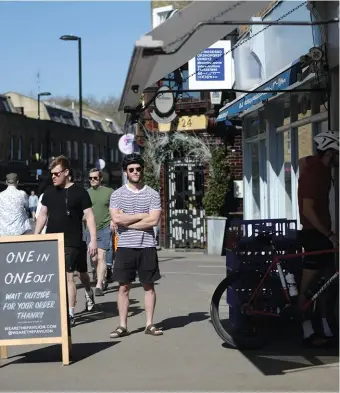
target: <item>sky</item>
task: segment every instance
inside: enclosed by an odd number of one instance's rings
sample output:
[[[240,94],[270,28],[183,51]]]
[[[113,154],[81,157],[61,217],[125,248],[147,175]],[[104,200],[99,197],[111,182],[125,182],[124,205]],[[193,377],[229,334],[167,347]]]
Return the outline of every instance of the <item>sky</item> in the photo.
[[[46,91],[51,92],[52,96],[78,96],[78,57],[77,42],[62,41],[58,38],[66,33],[82,37],[82,62],[83,98],[91,95],[100,100],[110,96],[120,97],[125,81],[135,41],[151,30],[151,8],[150,1],[56,2],[0,2],[0,94],[12,91],[27,95],[38,95],[38,71],[40,75],[40,92]]]

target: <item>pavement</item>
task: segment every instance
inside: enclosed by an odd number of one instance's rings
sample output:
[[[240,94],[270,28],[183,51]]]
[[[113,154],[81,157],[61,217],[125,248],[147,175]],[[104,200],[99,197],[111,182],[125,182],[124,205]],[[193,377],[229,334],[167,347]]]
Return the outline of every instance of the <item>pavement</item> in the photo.
[[[143,309],[143,291],[138,282],[134,284],[130,298],[129,330],[134,333],[127,337],[111,340],[108,335],[118,324],[116,297],[117,286],[113,283],[105,296],[97,299],[99,312],[93,313],[80,313],[84,308],[84,289],[79,289],[77,308],[77,324],[72,330],[72,363],[68,366],[61,366],[61,347],[56,345],[41,346],[9,347],[9,359],[0,361],[0,391],[178,391],[302,391],[339,391],[339,360],[336,352],[326,351],[318,354],[313,350],[303,350],[288,338],[283,345],[274,344],[260,351],[239,351],[226,347],[214,330],[210,322],[209,311],[210,299],[215,288],[225,275],[225,262],[223,257],[211,257],[202,253],[161,251],[159,255],[162,278],[156,287],[158,297],[155,318],[163,328],[164,334],[161,338],[144,335],[145,315]]]

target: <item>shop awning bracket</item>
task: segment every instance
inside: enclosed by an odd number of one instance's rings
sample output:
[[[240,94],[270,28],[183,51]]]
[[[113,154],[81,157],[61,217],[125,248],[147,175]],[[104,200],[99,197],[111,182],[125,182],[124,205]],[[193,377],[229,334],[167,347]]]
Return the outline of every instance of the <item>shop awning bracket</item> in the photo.
[[[276,26],[311,26],[326,25],[334,23],[339,23],[339,18],[329,19],[331,20],[309,21],[284,21],[280,20],[274,21],[236,21],[214,22],[202,22],[198,23],[194,29],[185,37],[181,43],[175,50],[168,52],[165,51],[164,48],[156,47],[158,48],[143,48],[143,56],[148,57],[157,55],[158,56],[165,56],[172,55],[178,52],[186,43],[197,30],[204,26],[228,26],[233,25],[237,26],[246,25],[253,25]]]

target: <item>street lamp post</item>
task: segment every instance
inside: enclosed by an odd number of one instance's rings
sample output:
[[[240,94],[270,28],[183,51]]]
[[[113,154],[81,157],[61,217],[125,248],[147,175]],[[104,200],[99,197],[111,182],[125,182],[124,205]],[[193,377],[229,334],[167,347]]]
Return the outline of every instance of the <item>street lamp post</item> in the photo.
[[[49,92],[41,92],[43,93],[39,93],[38,96],[38,118],[40,121],[40,97],[43,96],[51,96],[51,93]]]
[[[82,54],[81,41],[81,37],[79,37],[71,35],[64,35],[59,38],[64,41],[78,41],[78,63],[79,85],[79,116],[80,130],[81,152],[80,156],[81,160],[80,159],[81,171],[81,178],[83,184],[84,176],[83,172],[84,170],[84,159],[83,155],[84,151],[83,142],[83,124],[82,91]]]

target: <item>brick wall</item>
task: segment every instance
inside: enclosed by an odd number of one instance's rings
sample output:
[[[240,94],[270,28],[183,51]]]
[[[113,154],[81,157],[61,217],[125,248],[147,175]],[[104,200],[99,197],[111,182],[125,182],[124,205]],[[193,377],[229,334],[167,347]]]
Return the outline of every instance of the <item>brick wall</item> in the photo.
[[[235,180],[242,180],[243,178],[243,166],[242,145],[242,135],[239,135],[235,137],[235,141],[234,145],[232,149],[230,149],[229,155],[229,159],[231,163],[231,172],[232,174],[235,178]],[[233,150],[235,151],[230,151]]]
[[[233,193],[233,180],[243,180],[243,165],[242,142],[242,135],[237,135],[235,138],[234,145],[229,148],[228,159],[230,163],[230,167],[232,180],[230,184],[230,190],[227,196],[227,209],[228,213],[243,212],[243,198],[234,198]]]

